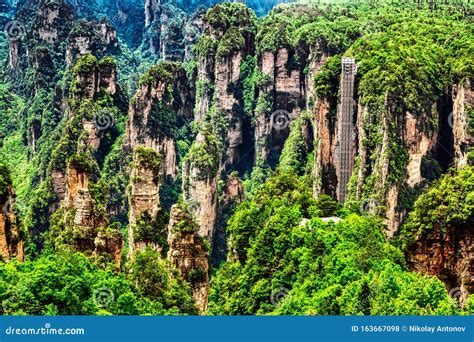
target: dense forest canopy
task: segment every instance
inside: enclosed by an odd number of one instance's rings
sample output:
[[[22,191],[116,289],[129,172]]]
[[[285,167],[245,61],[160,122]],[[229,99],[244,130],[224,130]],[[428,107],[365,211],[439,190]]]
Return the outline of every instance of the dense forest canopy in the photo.
[[[6,30],[0,39],[0,220],[1,231],[0,296],[2,314],[15,315],[416,315],[465,315],[474,313],[472,239],[474,228],[474,97],[472,89],[474,50],[473,4],[467,0],[445,1],[317,1],[244,1],[226,2],[205,0],[151,1],[107,1],[17,1],[0,3],[0,22]],[[345,201],[337,200],[337,141],[343,57],[354,57],[357,64],[353,100],[354,160]],[[429,240],[445,246],[449,252],[438,264],[457,264],[436,269],[426,259],[439,257]]]

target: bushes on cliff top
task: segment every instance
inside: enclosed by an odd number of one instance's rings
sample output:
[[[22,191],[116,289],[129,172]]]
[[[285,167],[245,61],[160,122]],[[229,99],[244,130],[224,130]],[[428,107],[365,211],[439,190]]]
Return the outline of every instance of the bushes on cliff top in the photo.
[[[234,52],[241,50],[245,45],[245,39],[240,29],[236,27],[231,27],[223,36],[218,46],[216,54],[216,58],[222,58],[230,55]]]
[[[75,64],[73,68],[73,75],[84,74],[92,72],[95,70],[97,63],[97,58],[93,55],[90,53],[88,53],[78,59]]]
[[[200,174],[200,178],[205,179],[209,177],[214,177],[218,171],[220,160],[220,146],[218,141],[214,135],[210,133],[203,133],[202,140],[193,144],[185,158],[185,163],[189,163],[191,167],[199,168]]]
[[[152,82],[156,82],[171,83],[175,78],[178,72],[181,67],[181,63],[173,62],[166,61],[156,64],[147,70],[142,76],[139,81],[139,86],[151,84]]]
[[[204,21],[210,25],[210,29],[219,32],[224,32],[233,27],[239,27],[250,31],[255,30],[257,21],[255,13],[243,4],[227,2],[213,7],[208,11],[204,17]]]
[[[315,74],[314,79],[314,90],[317,96],[321,98],[327,98],[328,100],[333,102],[338,100],[338,94],[340,81],[341,65],[341,55],[336,55],[328,58],[318,73]]]
[[[203,20],[207,23],[206,30],[193,49],[197,56],[201,59],[216,55],[216,59],[231,55],[234,52],[244,47],[246,40],[250,42],[257,29],[257,19],[254,12],[243,4],[237,3],[224,3],[215,6],[208,10]]]
[[[410,213],[406,222],[401,228],[400,237],[402,243],[405,248],[419,238],[425,237],[425,234],[430,232],[436,229],[444,233],[449,228],[463,228],[467,229],[474,226],[474,167],[469,166],[460,171],[445,175],[436,183],[432,187],[427,193],[421,195],[415,203],[413,211]]]
[[[153,173],[154,177],[158,180],[161,174],[162,156],[153,149],[145,147],[140,145],[135,148],[134,153],[134,159],[137,164],[138,165],[134,166],[138,168],[143,167],[149,168]]]

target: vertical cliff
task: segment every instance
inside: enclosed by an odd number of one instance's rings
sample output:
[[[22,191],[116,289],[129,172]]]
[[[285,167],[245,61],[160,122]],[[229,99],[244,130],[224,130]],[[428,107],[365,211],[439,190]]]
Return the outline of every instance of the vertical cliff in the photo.
[[[178,126],[178,119],[185,120],[192,117],[192,104],[194,100],[192,89],[188,87],[189,83],[186,73],[179,63],[164,62],[157,65],[148,70],[139,83],[139,87],[130,104],[129,111],[129,119],[124,143],[127,148],[132,149],[139,145],[153,149],[163,157],[162,168],[163,177],[177,178],[177,155],[175,142]]]
[[[201,314],[206,312],[209,289],[209,244],[198,233],[198,227],[194,221],[192,216],[183,209],[180,204],[176,204],[171,209],[168,233],[168,243],[169,245],[168,258],[180,271],[182,276],[191,286],[193,296],[195,303]]]
[[[209,242],[212,242],[217,218],[218,203],[217,184],[219,177],[218,173],[220,162],[221,151],[217,141],[209,132],[205,133],[199,133],[194,144],[183,162],[183,198],[185,202],[189,207],[190,212],[199,227],[198,234],[202,237],[207,238]]]
[[[97,258],[106,255],[120,268],[121,263],[123,239],[117,226],[109,224],[109,221],[105,212],[104,204],[94,197],[97,195],[96,191],[95,184],[90,182],[90,175],[94,172],[93,161],[83,152],[74,155],[68,159],[68,164],[66,176],[66,194],[65,199],[56,215],[56,220],[52,228],[52,234],[58,247],[63,244],[73,247],[76,250]]]
[[[217,267],[222,262],[226,260],[227,256],[227,222],[233,213],[236,206],[244,200],[244,190],[242,182],[239,177],[238,172],[233,171],[227,178],[223,187],[218,208],[218,219],[216,223],[216,228],[212,246],[212,260],[213,266]]]
[[[20,228],[17,216],[14,210],[15,203],[14,198],[14,194],[8,170],[2,165],[0,165],[0,209],[1,207],[0,216],[0,254],[3,261],[8,261],[15,258],[19,261],[23,261],[24,257],[23,244],[23,237]]]
[[[132,258],[136,250],[144,251],[147,246],[161,253],[166,253],[166,236],[167,238],[166,225],[167,215],[160,206],[159,194],[161,173],[161,165],[162,161],[159,155],[152,149],[139,146],[134,150],[134,156],[131,168],[131,180],[129,198],[129,225],[128,232],[129,256]]]
[[[210,123],[214,132],[223,143],[222,168],[230,167],[239,162],[248,151],[244,144],[244,126],[249,128],[249,118],[244,116],[244,88],[243,69],[252,67],[248,62],[254,50],[254,44],[256,29],[256,15],[241,4],[226,4],[212,8],[204,17],[204,31],[196,46],[197,70],[195,116],[197,121]]]
[[[472,165],[474,161],[474,92],[472,88],[472,80],[468,79],[465,79],[454,85],[452,91],[453,111],[448,117],[448,124],[452,126],[454,151],[454,159],[455,167],[460,169],[468,165]]]
[[[460,304],[466,304],[466,299],[474,290],[474,228],[472,197],[474,186],[473,166],[467,166],[459,171],[452,170],[446,175],[429,191],[419,197],[401,230],[400,237],[407,247],[407,262],[412,270],[424,274],[435,275],[444,282],[451,293],[460,300]]]
[[[244,116],[244,100],[242,92],[242,72],[244,61],[252,53],[256,28],[256,15],[241,4],[224,4],[213,8],[204,16],[204,32],[196,46],[197,69],[196,92],[196,103],[194,109],[195,119],[200,125],[200,131],[183,164],[183,196],[198,224],[200,236],[205,237],[212,243],[217,220],[218,201],[217,182],[222,170],[231,169],[241,162],[243,157],[249,153],[248,146],[243,144],[244,123],[250,119]]]
[[[186,12],[176,6],[173,2],[157,0],[145,0],[145,31],[141,47],[143,56],[150,58],[159,58],[166,61],[183,61],[186,53],[186,48],[195,38],[189,39],[190,25],[194,26],[194,22]]]

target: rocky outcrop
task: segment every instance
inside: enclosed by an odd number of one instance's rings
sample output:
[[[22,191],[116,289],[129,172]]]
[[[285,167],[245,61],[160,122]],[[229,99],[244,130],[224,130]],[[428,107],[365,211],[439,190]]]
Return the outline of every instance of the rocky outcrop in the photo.
[[[19,62],[19,50],[20,44],[18,40],[9,40],[9,46],[8,61],[8,65],[11,71],[12,70],[16,70]]]
[[[155,18],[155,10],[158,4],[162,3],[161,2],[160,0],[145,0],[145,7],[144,5],[145,13],[145,26],[148,27],[152,22]]]
[[[108,255],[120,268],[123,240],[117,226],[110,225],[103,209],[99,206],[89,190],[90,174],[90,167],[84,155],[77,155],[68,163],[66,182],[66,193],[62,208],[64,214],[63,219],[63,231],[53,232],[53,235],[61,235],[64,242],[73,246],[76,250],[92,256]]]
[[[460,299],[461,304],[465,304],[468,295],[474,293],[474,232],[472,228],[467,226],[454,228],[450,227],[445,229],[439,225],[436,229],[421,237],[418,240],[408,251],[407,255],[410,268],[415,271],[432,276],[436,276],[444,282],[452,295]]]
[[[302,65],[294,62],[296,51],[287,47],[279,47],[276,52],[266,51],[259,56],[258,68],[266,80],[259,85],[259,101],[265,110],[257,109],[257,122],[255,130],[255,141],[256,159],[261,161],[268,162],[272,151],[278,155],[281,151],[288,135],[291,121],[297,117],[302,109],[306,108],[307,94],[305,80],[302,76]],[[314,73],[318,70],[319,63],[314,63]]]
[[[209,261],[208,244],[197,232],[198,227],[194,222],[192,216],[187,213],[178,205],[174,205],[171,210],[169,226],[168,241],[169,247],[168,258],[179,270],[184,279],[188,281],[191,286],[193,297],[200,313],[204,314],[206,310],[207,306],[209,290]]]
[[[66,190],[66,181],[65,174],[62,170],[54,169],[53,169],[50,174],[53,192],[58,196],[59,202],[63,200],[65,198]],[[57,207],[53,209],[57,209]]]
[[[132,258],[136,250],[143,251],[146,247],[150,247],[154,250],[162,252],[164,248],[163,242],[166,241],[166,233],[164,229],[165,222],[160,222],[160,215],[162,211],[159,198],[161,161],[160,157],[154,150],[140,147],[135,150],[132,166],[131,177],[131,183],[129,197],[129,228],[128,232],[129,252],[129,256]]]
[[[239,161],[240,157],[239,149],[243,142],[243,121],[242,117],[235,109],[243,104],[238,99],[236,94],[232,89],[233,85],[238,84],[240,77],[240,69],[243,57],[243,53],[239,51],[232,55],[216,61],[215,72],[215,109],[219,117],[225,117],[230,123],[224,138],[227,147],[223,156],[224,164],[232,165]]]
[[[105,90],[106,93],[112,96],[117,93],[117,80],[116,63],[111,57],[106,57],[99,60],[91,54],[86,54],[76,65],[74,69],[75,82],[74,85],[73,94],[76,98],[87,99],[93,99],[101,90]]]
[[[33,23],[33,30],[40,40],[47,44],[54,44],[65,38],[65,33],[70,28],[73,18],[73,12],[71,6],[64,1],[42,1],[40,5],[39,11]]]
[[[68,43],[66,53],[66,62],[69,67],[73,65],[77,59],[89,53],[101,57],[105,55],[116,54],[119,50],[119,45],[116,31],[113,25],[105,21],[98,23],[94,22],[80,21],[74,25],[69,34],[68,39]]]
[[[178,120],[183,121],[192,116],[192,104],[194,100],[185,71],[178,63],[163,62],[153,67],[143,76],[140,86],[131,102],[129,110],[129,120],[125,140],[125,146],[131,150],[140,145],[154,150],[163,157],[162,172],[164,178],[169,177],[174,179],[177,175],[177,158],[175,142],[175,133],[178,127]]]
[[[142,53],[145,57],[149,57],[155,59],[161,59],[165,61],[178,61],[189,60],[192,55],[192,46],[197,40],[202,31],[203,22],[202,18],[205,12],[203,9],[193,12],[189,11],[189,5],[184,8],[178,8],[177,3],[159,0],[145,0],[145,26],[146,30],[143,37],[142,46]]]
[[[453,110],[448,118],[448,122],[452,127],[454,144],[454,163],[456,168],[460,169],[469,164],[473,164],[472,155],[469,159],[469,152],[472,153],[474,144],[474,121],[474,94],[471,81],[472,80],[466,79],[458,84],[453,86],[452,94],[453,104]]]
[[[218,199],[217,190],[217,182],[219,178],[218,171],[220,164],[220,159],[221,153],[217,143],[213,137],[209,134],[199,133],[193,146],[183,163],[183,197],[194,220],[199,226],[198,234],[212,242],[217,220]]]
[[[34,55],[36,47],[53,47],[58,48],[62,42],[66,39],[70,31],[74,17],[74,13],[72,7],[65,1],[49,1],[43,0],[35,3],[29,2],[25,2],[18,10],[15,17],[14,26],[9,36],[10,40],[9,55],[9,65],[12,70],[16,69],[21,57],[30,57]],[[51,62],[46,70],[54,69],[54,65]],[[37,70],[41,73],[45,70],[38,68]],[[30,63],[28,60],[24,62]]]
[[[216,12],[224,11],[223,17],[230,15],[236,17],[233,23],[224,20],[212,18],[214,14],[210,12],[204,17],[204,34],[196,48],[197,60],[196,104],[194,111],[196,120],[200,122],[207,122],[213,129],[213,133],[220,137],[223,144],[222,169],[232,167],[241,160],[242,156],[248,152],[244,146],[244,100],[241,87],[243,81],[241,72],[243,67],[250,68],[247,57],[253,53],[256,29],[255,15],[244,6],[239,4],[226,4],[214,8]],[[230,14],[237,10],[237,14]]]
[[[335,117],[331,116],[329,99],[318,98],[314,110],[316,139],[317,143],[315,153],[315,161],[313,169],[313,196],[317,197],[322,193],[329,195],[335,198],[336,194],[337,179],[336,172],[336,140]]]
[[[226,260],[227,252],[227,237],[226,230],[227,222],[233,213],[236,206],[244,200],[244,189],[241,181],[236,171],[229,175],[226,181],[220,200],[218,212],[218,218],[215,235],[213,241],[212,257],[211,259],[213,266],[218,266],[221,262]]]
[[[16,214],[14,211],[14,193],[12,187],[8,186],[5,190],[5,195],[0,197],[0,255],[3,261],[8,261],[12,259],[16,259],[19,261],[23,261],[24,257],[23,244],[23,240]]]

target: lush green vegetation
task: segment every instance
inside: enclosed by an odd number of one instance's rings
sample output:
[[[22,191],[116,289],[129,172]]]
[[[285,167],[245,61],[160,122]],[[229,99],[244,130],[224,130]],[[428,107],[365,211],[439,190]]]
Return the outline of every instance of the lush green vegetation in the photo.
[[[160,16],[144,30],[142,14],[116,21],[119,6],[101,8],[96,4],[80,10],[77,17],[59,18],[58,38],[47,45],[35,30],[39,6],[53,4],[42,0],[19,12],[29,34],[21,40],[17,69],[8,65],[8,42],[0,36],[0,138],[0,203],[4,203],[10,186],[14,190],[17,221],[25,238],[25,262],[0,262],[0,300],[3,314],[52,315],[155,315],[198,314],[190,287],[209,278],[201,269],[190,270],[185,277],[167,260],[170,210],[174,203],[185,214],[171,232],[177,240],[193,237],[196,250],[212,253],[208,238],[199,236],[199,220],[182,197],[193,181],[213,183],[217,177],[218,190],[212,196],[219,209],[218,225],[227,240],[227,259],[212,269],[208,315],[449,315],[474,313],[474,299],[471,295],[460,309],[441,280],[410,271],[405,255],[414,242],[434,232],[452,230],[464,234],[474,227],[474,168],[468,165],[462,170],[451,169],[453,156],[442,166],[436,145],[421,158],[422,181],[413,188],[407,184],[408,151],[406,113],[415,117],[417,129],[435,142],[444,126],[448,126],[455,88],[473,86],[474,33],[472,4],[462,0],[463,6],[441,5],[433,8],[421,3],[384,0],[374,2],[306,1],[278,6],[263,18],[240,2],[224,3],[202,12],[202,27],[190,46],[178,31],[167,37],[169,29],[181,29],[186,15],[200,4],[211,5],[212,0],[179,0],[162,7],[175,17],[169,23]],[[364,157],[359,154],[349,188],[349,201],[340,205],[330,195],[313,193],[320,138],[315,107],[328,104],[327,127],[334,132],[339,95],[342,56],[354,56],[358,65],[355,98],[363,113],[357,117]],[[133,171],[143,167],[151,171],[160,190],[160,206],[153,218],[148,211],[136,217],[134,226],[129,224],[129,197]],[[384,234],[387,190],[394,185],[399,193],[395,211],[408,215],[395,238],[388,240]],[[89,188],[77,189],[89,206],[80,213],[91,225],[76,225],[77,203],[69,203],[67,171],[75,168]],[[284,134],[263,123],[281,106],[297,114]],[[88,19],[112,15],[119,31],[118,47],[105,44],[99,22]],[[130,146],[130,125],[136,126],[136,142],[149,146],[172,140],[174,156],[141,146]],[[224,191],[229,176],[242,179],[245,200],[241,203]],[[147,247],[128,258],[128,233],[132,233],[135,242],[161,246],[161,253]],[[374,198],[380,210],[373,215],[360,216],[359,203]],[[69,45],[72,38],[83,38],[90,43],[86,54],[76,59],[76,48]],[[229,135],[238,124],[242,126],[242,145],[229,147]],[[474,112],[472,106],[465,104],[467,134],[474,135]],[[121,246],[121,264],[106,252],[108,239]],[[274,2],[253,0],[247,1],[260,15],[267,12]],[[178,176],[163,177],[163,168],[176,155]],[[158,56],[174,53],[179,48],[186,60],[156,62]],[[224,164],[231,147],[240,159],[232,166]],[[466,146],[468,164],[474,164],[474,146]],[[302,94],[274,85],[282,78],[299,76],[282,85]],[[107,127],[98,127],[97,117],[109,119]],[[112,92],[103,85],[116,77]],[[254,151],[260,149],[268,151],[267,160]],[[224,90],[215,86],[232,78]],[[142,114],[130,122],[130,112]],[[232,108],[221,108],[223,98]],[[138,7],[129,5],[130,13],[136,13]],[[200,23],[200,13],[190,20]],[[101,21],[109,30],[112,23]],[[105,304],[96,296],[105,296]]]
[[[150,315],[177,314],[196,314],[195,309],[187,286],[176,272],[170,273],[167,268],[172,267],[152,252],[148,250],[137,255],[136,259],[129,265],[130,272],[118,274],[116,268],[101,269],[82,254],[65,251],[43,256],[33,261],[15,262],[0,265],[0,290],[3,307],[3,314],[16,315],[112,315],[131,315],[146,314]]]
[[[411,212],[407,221],[402,228],[400,236],[402,242],[405,247],[410,245],[417,239],[421,238],[431,231],[436,230],[446,233],[448,229],[456,229],[454,230],[468,229],[474,225],[474,167],[470,166],[457,173],[452,172],[442,177],[433,187],[429,192],[420,196],[415,203],[413,211]]]
[[[317,202],[311,198],[305,178],[300,178],[293,173],[282,173],[270,178],[251,200],[246,201],[238,207],[234,215],[229,221],[228,231],[230,235],[230,261],[223,265],[212,279],[209,313],[222,315],[249,314],[355,315],[361,314],[380,315],[395,315],[454,314],[459,313],[456,302],[449,298],[442,281],[408,271],[402,251],[390,243],[383,234],[381,221],[377,218],[362,217],[352,214],[339,223],[324,223],[318,216],[334,215],[338,207],[325,200]],[[345,215],[343,211],[337,211],[340,216]]]

